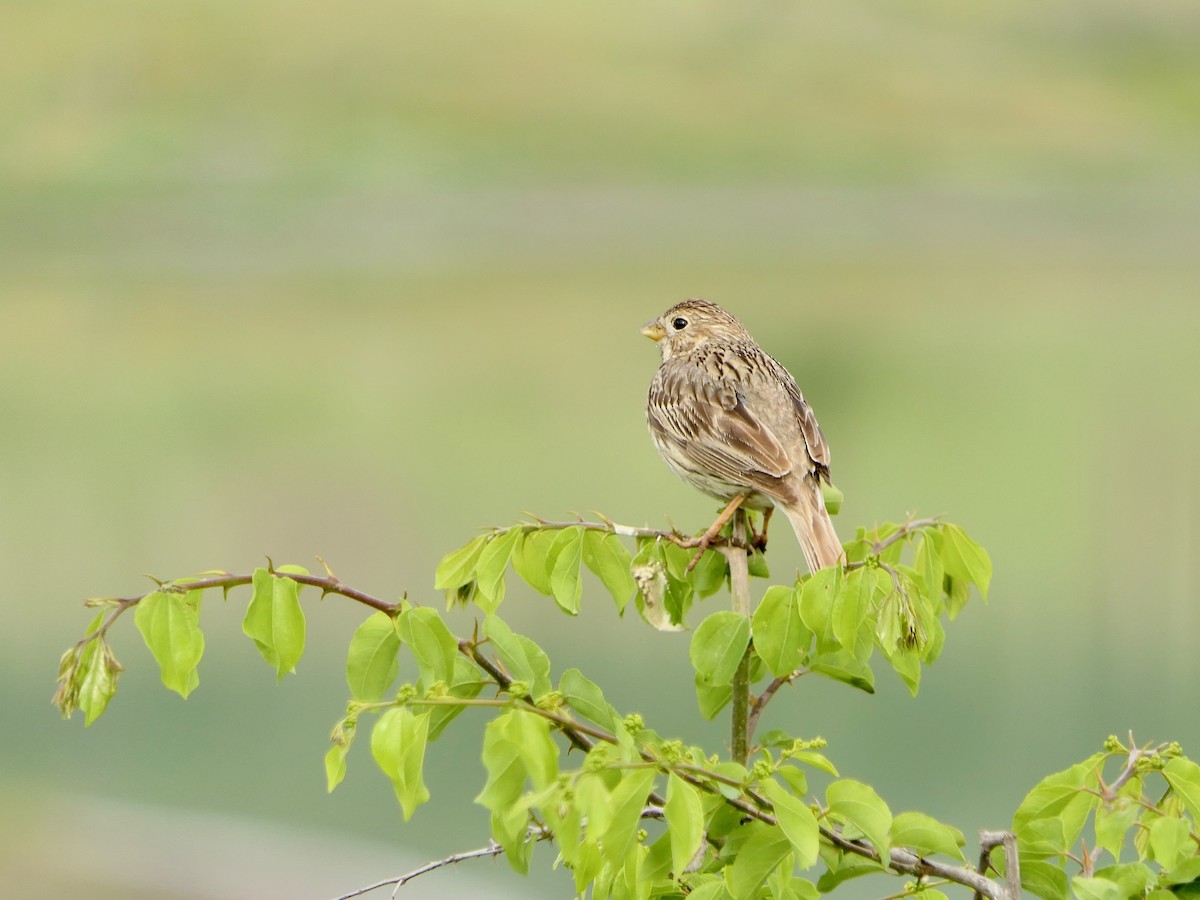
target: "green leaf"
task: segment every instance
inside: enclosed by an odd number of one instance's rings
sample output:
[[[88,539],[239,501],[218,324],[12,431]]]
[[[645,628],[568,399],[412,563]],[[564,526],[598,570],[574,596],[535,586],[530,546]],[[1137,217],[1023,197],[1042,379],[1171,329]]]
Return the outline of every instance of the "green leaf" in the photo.
[[[478,586],[478,591],[474,602],[487,613],[493,613],[503,600],[505,595],[505,575],[510,559],[521,536],[520,529],[513,529],[496,536],[486,543],[479,555],[475,565],[475,576]]]
[[[1200,822],[1200,766],[1185,757],[1177,757],[1168,761],[1163,771],[1163,775],[1174,792],[1182,801],[1193,818]]]
[[[698,627],[691,640],[689,655],[696,672],[709,684],[716,686],[730,684],[750,641],[750,619],[731,611],[720,611],[709,616]]]
[[[677,878],[682,876],[696,855],[704,840],[704,817],[700,796],[696,789],[672,773],[668,780],[666,801],[664,808],[671,850],[671,870]]]
[[[870,840],[882,858],[886,859],[889,851],[889,837],[892,824],[892,816],[886,804],[870,786],[850,779],[843,779],[830,784],[826,793],[827,804],[831,815],[846,824],[854,827]]]
[[[453,677],[455,661],[458,651],[457,642],[437,611],[430,607],[410,607],[396,619],[396,631],[401,641],[409,648],[417,662],[423,687],[427,690],[438,682],[448,683]]]
[[[792,844],[781,829],[767,826],[758,821],[745,826],[751,830],[750,836],[741,847],[732,865],[725,868],[725,880],[726,888],[735,900],[752,900],[770,874],[792,850]]]
[[[895,816],[890,833],[891,845],[908,848],[923,857],[938,853],[948,856],[965,863],[965,858],[960,849],[965,843],[964,835],[959,830],[944,824],[923,813],[917,812],[904,812]]]
[[[728,574],[728,562],[722,553],[712,550],[707,550],[701,557],[694,569],[686,576],[697,596],[704,598],[710,596],[718,591],[725,585]]]
[[[135,608],[135,624],[160,667],[163,684],[185,698],[199,683],[197,668],[204,650],[204,638],[199,626],[199,609],[202,590],[193,590],[183,594],[173,591],[157,591],[144,597]]]
[[[84,651],[80,660],[81,677],[78,673],[78,694],[76,701],[78,706],[85,714],[85,727],[90,725],[103,713],[117,689],[117,680],[122,669],[106,640],[102,637],[91,641]],[[102,613],[97,619],[104,618]]]
[[[875,606],[875,599],[883,592],[883,583],[888,577],[878,568],[867,566],[851,570],[846,577],[844,590],[838,592],[834,599],[831,620],[831,627],[835,638],[841,646],[854,655],[861,662],[867,661],[859,650],[861,642],[859,636]],[[870,643],[865,646],[869,655]]]
[[[535,699],[551,691],[550,673],[551,665],[548,657],[538,645],[526,636],[514,633],[504,621],[495,615],[490,615],[484,620],[483,632],[495,649],[500,659],[514,679],[531,685],[531,694]]]
[[[1188,886],[1200,878],[1200,856],[1193,856],[1185,860],[1177,866],[1161,875],[1161,881],[1167,885]],[[1180,892],[1177,887],[1176,892]]]
[[[600,839],[603,857],[614,865],[618,865],[627,856],[635,841],[646,799],[653,787],[656,773],[651,769],[623,770],[621,781],[611,793],[612,818]]]
[[[1094,826],[1097,846],[1109,852],[1114,859],[1119,859],[1126,834],[1138,818],[1141,808],[1139,804],[1142,791],[1142,783],[1140,778],[1132,778],[1123,785],[1117,797],[1110,803],[1100,803],[1095,810]]]
[[[331,746],[327,752],[324,760],[327,779],[327,791],[332,792],[343,779],[346,773],[346,756],[356,734],[357,722],[357,713],[346,717],[335,728]]]
[[[300,585],[290,578],[275,575],[264,568],[257,568],[253,574],[253,595],[243,621],[243,630],[255,643],[264,659],[276,670],[278,680],[293,669],[302,655],[305,644],[305,618],[298,599]]]
[[[381,699],[394,681],[398,671],[400,642],[393,617],[381,611],[367,618],[357,629],[350,643],[347,660],[347,680],[352,698],[363,701],[376,701]]]
[[[1088,814],[1098,801],[1097,797],[1082,790],[1086,779],[1093,778],[1096,770],[1103,762],[1104,754],[1095,754],[1090,758],[1063,771],[1046,777],[1024,799],[1014,815],[1014,831],[1019,835],[1023,834],[1032,823],[1046,819],[1058,821],[1062,826],[1063,844],[1056,851],[1063,852],[1073,845],[1082,830]]]
[[[582,585],[580,576],[585,530],[580,527],[571,527],[562,530],[549,551],[549,555],[553,560],[553,568],[551,572],[551,583],[552,593],[556,603],[564,611],[571,615],[575,615],[579,612],[582,593]]]
[[[1115,882],[1103,878],[1078,876],[1071,879],[1071,886],[1077,900],[1126,900]]]
[[[476,537],[458,549],[448,554],[439,562],[435,574],[435,589],[444,590],[453,593],[459,588],[473,581],[477,561],[491,537],[488,533]]]
[[[814,634],[818,651],[825,652],[837,649],[837,642],[833,632],[832,623],[834,603],[837,596],[844,588],[844,575],[841,567],[830,567],[820,570],[804,581],[799,594],[801,619],[805,626]]]
[[[450,698],[467,699],[476,697],[490,680],[486,678],[477,666],[461,654],[455,657],[453,675],[447,694]],[[428,738],[429,742],[435,740],[452,720],[464,711],[464,706],[446,704],[442,704],[433,707],[429,712],[430,720]]]
[[[770,573],[768,564],[765,555],[761,550],[754,548],[750,553],[747,560],[748,574],[752,577],[763,578],[765,579],[770,577]]]
[[[1020,869],[1022,887],[1045,900],[1066,900],[1068,893],[1068,876],[1064,870],[1053,863],[1040,860],[1028,860],[1021,858]]]
[[[706,719],[712,720],[729,704],[732,698],[732,685],[728,683],[720,685],[711,685],[704,676],[697,673],[694,678],[699,710]]]
[[[798,668],[812,636],[801,620],[799,599],[795,590],[781,586],[771,586],[764,595],[752,618],[752,630],[755,649],[773,675],[780,677],[786,676]]]
[[[838,650],[834,652],[822,653],[810,660],[809,669],[814,672],[844,683],[870,694],[875,692],[873,672],[868,665],[858,660],[846,650]]]
[[[582,558],[585,565],[599,578],[613,598],[619,612],[622,612],[637,589],[631,574],[632,556],[618,537],[613,534],[589,529],[585,534],[582,551]]]
[[[945,571],[935,533],[924,530],[914,553],[913,567],[920,576],[922,584],[922,593],[929,601],[935,610],[940,610],[943,604],[942,597],[944,587]]]
[[[803,801],[771,778],[761,782],[760,790],[771,802],[780,827],[790,842],[797,866],[802,870],[810,868],[817,863],[819,848],[819,828],[814,813]]]
[[[552,595],[550,548],[558,536],[557,532],[549,530],[530,530],[522,532],[511,559],[514,569],[524,581],[540,593],[548,596]]]
[[[1117,883],[1122,898],[1133,897],[1144,897],[1147,888],[1156,877],[1149,867],[1141,863],[1111,865],[1093,872],[1096,877],[1103,878]]]
[[[974,584],[979,588],[981,596],[986,600],[992,572],[992,566],[989,555],[982,547],[969,538],[959,526],[951,524],[942,525],[941,534],[943,539],[942,550],[942,557],[946,572],[954,578],[963,580]]]
[[[405,820],[409,820],[416,808],[428,800],[430,795],[423,779],[423,765],[428,731],[429,717],[427,713],[415,714],[406,707],[396,707],[386,711],[377,722],[372,732],[371,741],[372,754],[380,768],[391,780]]]
[[[559,690],[570,709],[609,732],[615,733],[618,726],[618,718],[612,706],[606,701],[600,688],[574,667],[565,671],[560,679]]]
[[[811,750],[799,750],[789,754],[790,758],[795,762],[803,764],[827,773],[835,777],[839,777],[839,772],[831,761],[821,753]]]
[[[1166,816],[1154,818],[1148,825],[1149,839],[1154,858],[1160,865],[1164,871],[1172,870],[1189,856],[1194,848],[1190,840],[1190,829],[1188,820]]]

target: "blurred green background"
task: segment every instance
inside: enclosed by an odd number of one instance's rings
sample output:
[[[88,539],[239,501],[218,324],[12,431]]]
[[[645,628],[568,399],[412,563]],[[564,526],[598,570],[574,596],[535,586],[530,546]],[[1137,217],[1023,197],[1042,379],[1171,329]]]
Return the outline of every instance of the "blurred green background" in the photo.
[[[433,747],[428,766],[434,801],[403,826],[390,787],[358,746],[345,784],[326,797],[320,757],[345,700],[344,649],[361,611],[307,594],[310,646],[297,674],[278,687],[239,627],[246,594],[207,598],[201,688],[185,703],[165,690],[133,627],[116,629],[122,691],[97,725],[59,721],[48,704],[59,655],[84,630],[83,597],[143,593],[145,579],[324,557],[343,580],[383,596],[431,602],[435,561],[487,524],[597,509],[622,522],[701,526],[714,506],[669,474],[646,437],[641,404],[658,355],[636,329],[678,299],[699,294],[727,305],[799,379],[833,447],[833,475],[847,497],[838,528],[945,512],[990,549],[996,569],[990,606],[969,605],[915,700],[885,671],[875,698],[806,680],[776,700],[773,720],[827,739],[844,774],[873,783],[896,810],[923,809],[966,830],[1004,826],[1030,786],[1132,728],[1139,740],[1177,739],[1199,757],[1196,549],[1200,536],[1200,7],[1190,0],[793,3],[398,4],[7,1],[0,15],[0,558],[5,572],[0,649],[0,883],[18,897],[327,897],[487,840],[474,722]],[[515,587],[504,612],[548,648],[557,670],[577,664],[664,733],[721,746],[723,729],[696,721],[684,636],[654,633],[593,589],[577,622]],[[485,861],[419,880],[405,896],[568,896],[563,872],[522,880]],[[769,555],[779,581],[803,563],[784,528]],[[849,889],[847,896],[880,896],[896,889],[882,880]]]

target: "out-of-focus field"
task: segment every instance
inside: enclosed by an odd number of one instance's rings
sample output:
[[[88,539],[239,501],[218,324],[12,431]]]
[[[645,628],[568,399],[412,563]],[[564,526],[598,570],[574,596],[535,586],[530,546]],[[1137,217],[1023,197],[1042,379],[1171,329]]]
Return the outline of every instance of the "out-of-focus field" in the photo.
[[[645,435],[641,402],[658,355],[636,328],[677,299],[696,294],[725,303],[797,375],[833,447],[835,479],[848,496],[838,528],[945,512],[992,551],[993,601],[967,607],[915,700],[885,671],[875,698],[806,680],[776,701],[774,720],[828,739],[844,774],[873,783],[895,810],[923,809],[966,830],[1001,826],[1037,779],[1094,751],[1109,733],[1178,741],[1197,755],[1200,501],[1200,7],[1182,0],[1147,3],[709,3],[339,5],[207,3],[3,3],[0,11],[0,505],[0,879],[7,897],[328,897],[486,840],[486,817],[470,801],[484,781],[474,724],[434,746],[427,767],[434,801],[403,826],[390,787],[358,746],[345,784],[326,797],[320,757],[345,701],[343,650],[361,612],[308,595],[309,652],[279,688],[239,626],[246,595],[207,598],[201,686],[186,703],[166,692],[130,621],[113,638],[127,670],[109,712],[92,728],[59,721],[48,704],[59,655],[85,628],[84,596],[140,594],[157,577],[325,558],[343,580],[383,596],[431,602],[435,561],[485,525],[597,509],[622,522],[701,526],[714,506],[669,475]],[[503,612],[548,648],[557,670],[577,664],[663,733],[720,746],[721,729],[696,725],[686,640],[616,616],[602,589],[585,594],[584,622],[568,621],[514,584]],[[525,881],[486,861],[415,882],[415,896],[566,896],[562,872]],[[779,581],[803,563],[784,528],[769,554]],[[846,896],[890,894],[882,881]]]

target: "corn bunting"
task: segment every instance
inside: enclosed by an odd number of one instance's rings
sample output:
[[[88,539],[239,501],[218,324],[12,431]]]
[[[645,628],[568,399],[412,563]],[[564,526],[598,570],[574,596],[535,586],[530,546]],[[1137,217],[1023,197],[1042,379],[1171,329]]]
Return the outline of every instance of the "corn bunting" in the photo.
[[[650,385],[646,408],[649,429],[661,457],[685,482],[729,504],[701,542],[705,546],[740,505],[764,512],[764,528],[774,506],[779,506],[791,522],[811,571],[845,563],[842,548],[824,504],[820,482],[829,480],[829,450],[814,415],[790,373],[760,348],[742,324],[720,306],[701,299],[688,299],[672,307],[641,330],[659,346],[663,360]]]

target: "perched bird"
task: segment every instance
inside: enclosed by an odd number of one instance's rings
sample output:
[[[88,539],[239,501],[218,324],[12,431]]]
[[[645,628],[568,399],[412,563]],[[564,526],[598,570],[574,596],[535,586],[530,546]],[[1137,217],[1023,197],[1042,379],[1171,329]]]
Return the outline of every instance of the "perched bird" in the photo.
[[[680,477],[703,492],[729,503],[702,540],[702,546],[712,539],[739,505],[764,512],[764,526],[774,506],[780,507],[791,522],[811,571],[845,563],[843,551],[824,504],[820,481],[829,481],[829,449],[811,409],[788,370],[761,349],[737,318],[715,304],[699,298],[680,302],[642,328],[642,333],[658,344],[663,361],[651,381],[645,409],[650,433],[662,458]]]

